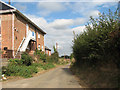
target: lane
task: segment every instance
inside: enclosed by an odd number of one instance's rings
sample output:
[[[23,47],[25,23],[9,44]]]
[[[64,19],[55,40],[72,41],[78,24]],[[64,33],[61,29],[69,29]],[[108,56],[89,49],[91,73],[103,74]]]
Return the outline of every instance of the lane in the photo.
[[[81,88],[81,87],[75,78],[72,74],[70,70],[69,69],[69,65],[64,65],[66,66],[59,67],[55,69],[40,75],[36,77],[34,77],[27,79],[20,80],[12,82],[10,82],[2,84],[2,87],[5,88]]]

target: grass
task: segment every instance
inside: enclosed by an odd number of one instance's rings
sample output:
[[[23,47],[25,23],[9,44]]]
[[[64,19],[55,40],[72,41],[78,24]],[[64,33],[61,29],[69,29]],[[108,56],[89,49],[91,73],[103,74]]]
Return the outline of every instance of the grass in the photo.
[[[5,70],[6,68],[6,71],[2,74],[5,74],[7,76],[20,76],[26,78],[32,77],[34,75],[32,74],[38,73],[40,69],[47,70],[55,67],[55,65],[51,63],[33,63],[33,64],[29,66],[23,65],[16,65],[9,63],[11,64],[7,64],[9,65],[3,69]]]
[[[71,69],[72,72],[77,76],[80,81],[80,85],[84,87],[91,88],[120,88],[120,72],[117,68],[113,67],[112,68],[110,67],[105,67],[89,68],[85,68],[87,67],[80,68],[80,66],[72,66]]]
[[[38,71],[36,67],[31,65],[32,66],[18,65],[12,65],[10,63],[6,69],[8,70],[6,70],[5,75],[10,76],[21,76],[25,78],[32,77],[33,72],[34,73],[37,73]]]
[[[52,68],[56,67],[56,65],[64,65],[68,63],[67,61],[61,60],[57,63],[51,62],[48,61],[44,63],[43,61],[40,61],[36,63],[32,63],[29,65],[23,63],[24,60],[20,59],[22,60],[16,59],[13,59],[9,60],[9,63],[7,67],[3,66],[5,67],[2,67],[2,74],[6,74],[4,75],[8,77],[11,76],[18,76],[26,78],[32,77],[33,76],[37,73],[42,71],[51,69]],[[25,54],[24,57],[26,55],[27,59],[26,57],[25,59],[27,62],[29,58],[27,57],[29,56]]]
[[[32,65],[36,67],[40,68],[44,70],[47,70],[55,67],[56,66],[52,63],[33,63]]]

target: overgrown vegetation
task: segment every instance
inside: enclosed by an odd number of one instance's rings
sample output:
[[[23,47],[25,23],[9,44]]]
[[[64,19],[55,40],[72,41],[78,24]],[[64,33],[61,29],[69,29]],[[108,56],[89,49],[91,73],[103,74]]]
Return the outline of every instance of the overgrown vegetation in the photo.
[[[55,47],[56,46],[53,46],[54,52],[51,56],[51,58],[52,62],[57,63],[59,62],[59,54]]]
[[[33,63],[33,58],[32,57],[28,55],[29,54],[25,52],[23,53],[22,54],[21,59],[10,59],[9,62],[8,66],[3,66],[2,69],[2,74],[5,74],[7,76],[21,76],[26,78],[31,77],[32,77],[33,74],[38,72],[40,70],[38,69],[47,70],[54,67],[56,66],[52,63],[43,63],[41,62]]]
[[[7,76],[21,76],[26,78],[31,77],[32,77],[33,74],[39,72],[39,70],[47,70],[55,67],[57,63],[58,66],[58,64],[62,65],[67,63],[66,62],[59,60],[59,56],[57,50],[55,49],[54,53],[50,56],[46,55],[43,51],[40,50],[36,50],[34,54],[34,57],[31,57],[28,53],[24,52],[22,53],[21,58],[22,59],[10,59],[9,62],[8,66],[3,66],[2,69],[2,74],[5,74]],[[33,59],[37,58],[37,60],[38,61],[34,62],[35,60]]]
[[[40,60],[44,61],[45,60],[47,56],[42,50],[37,50],[37,48],[34,54],[36,57],[37,55],[38,60],[40,61]]]
[[[84,77],[84,81],[85,80],[89,82],[86,82],[88,86],[93,87],[120,87],[120,73],[118,72],[120,69],[120,33],[118,21],[118,11],[117,9],[114,13],[109,10],[109,14],[99,14],[99,17],[95,19],[92,17],[90,17],[90,20],[86,26],[86,28],[85,32],[79,35],[77,35],[74,37],[73,46],[73,55],[76,61],[73,65],[72,68],[72,69],[74,73],[78,73],[78,75],[80,78]],[[84,76],[82,76],[83,74]]]
[[[33,54],[37,57],[38,61],[40,61],[54,63],[58,63],[59,61],[59,56],[58,52],[55,47],[56,46],[53,46],[54,52],[54,54],[53,52],[51,56],[46,55],[43,51],[39,50],[35,50],[37,51]]]

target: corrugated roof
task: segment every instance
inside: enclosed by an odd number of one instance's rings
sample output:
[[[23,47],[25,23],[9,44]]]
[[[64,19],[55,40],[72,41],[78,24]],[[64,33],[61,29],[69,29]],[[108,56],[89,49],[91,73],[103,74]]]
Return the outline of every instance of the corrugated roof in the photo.
[[[49,49],[46,45],[45,48],[46,50],[50,50],[51,51],[51,49]]]

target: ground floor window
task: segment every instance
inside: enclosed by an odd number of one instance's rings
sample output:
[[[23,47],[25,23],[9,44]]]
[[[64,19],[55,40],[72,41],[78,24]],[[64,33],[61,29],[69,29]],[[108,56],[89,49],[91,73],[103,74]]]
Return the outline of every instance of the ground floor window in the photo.
[[[38,46],[38,50],[40,50],[40,43]]]

